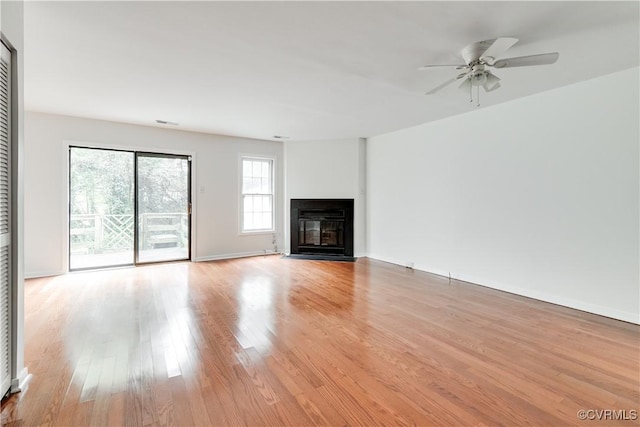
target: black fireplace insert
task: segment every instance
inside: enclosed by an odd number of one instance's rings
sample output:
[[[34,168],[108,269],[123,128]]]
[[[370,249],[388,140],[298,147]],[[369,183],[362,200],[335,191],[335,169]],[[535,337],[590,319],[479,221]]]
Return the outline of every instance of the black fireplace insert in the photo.
[[[353,219],[354,203],[353,199],[291,199],[291,255],[306,255],[324,257],[330,256],[339,257],[353,257]]]

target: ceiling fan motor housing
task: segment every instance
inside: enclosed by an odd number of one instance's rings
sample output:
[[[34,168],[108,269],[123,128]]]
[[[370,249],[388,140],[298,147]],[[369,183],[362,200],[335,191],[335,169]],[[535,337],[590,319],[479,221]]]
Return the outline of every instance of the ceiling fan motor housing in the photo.
[[[462,50],[461,54],[466,63],[470,64],[476,61],[478,61],[482,54],[492,45],[495,40],[487,40],[474,43],[467,46]]]

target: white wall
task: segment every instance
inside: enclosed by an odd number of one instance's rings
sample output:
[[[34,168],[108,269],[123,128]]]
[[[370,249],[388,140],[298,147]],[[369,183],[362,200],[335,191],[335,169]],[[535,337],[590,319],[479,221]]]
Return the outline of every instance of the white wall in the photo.
[[[368,232],[369,256],[399,264],[414,262],[416,268],[551,302],[633,322],[639,323],[639,72],[636,68],[444,120],[368,139]]]
[[[12,333],[14,341],[12,357],[12,392],[20,391],[28,379],[28,371],[24,364],[24,225],[24,184],[23,180],[24,138],[24,38],[23,34],[24,14],[22,1],[1,1],[0,6],[0,30],[3,40],[8,43],[13,50],[14,72],[12,78],[15,84],[13,97],[17,94],[11,113],[17,113],[17,117],[12,117],[12,135],[13,139],[12,150],[12,176],[15,180],[12,184],[13,217],[12,221],[14,225],[12,240],[13,248],[12,254],[13,292],[13,326]]]
[[[285,224],[289,225],[290,200],[298,198],[337,198],[354,199],[354,255],[357,257],[366,255],[366,207],[365,194],[366,188],[365,173],[366,144],[364,139],[351,139],[314,141],[286,141],[285,148]],[[290,252],[290,230],[286,225],[284,234],[285,252]]]
[[[67,187],[67,155],[66,144],[90,144],[94,146],[141,149],[171,153],[194,154],[192,167],[194,171],[193,190],[194,223],[193,236],[195,247],[192,256],[196,261],[250,255],[273,249],[272,234],[239,235],[239,155],[243,153],[276,157],[276,198],[282,197],[282,167],[283,143],[277,142],[220,136],[62,116],[28,112],[25,123],[25,250],[25,268],[27,277],[65,273],[67,266],[66,243]],[[282,212],[276,216],[277,232],[282,229]]]

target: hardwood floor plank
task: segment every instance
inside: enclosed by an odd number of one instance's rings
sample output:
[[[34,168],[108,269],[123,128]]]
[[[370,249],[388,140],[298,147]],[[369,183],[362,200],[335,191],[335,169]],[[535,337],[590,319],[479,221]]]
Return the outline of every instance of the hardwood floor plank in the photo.
[[[63,401],[73,375],[73,373],[70,366],[66,365],[60,361],[59,366],[61,366],[60,370],[55,370],[59,373],[57,381],[50,394],[51,395],[51,399],[47,405],[46,410],[40,422],[40,426],[52,426],[57,418],[62,407]]]
[[[187,390],[183,378],[179,376],[169,378],[169,388],[171,393],[173,405],[174,422],[179,425],[188,426],[195,426],[194,418],[189,401],[191,396],[187,394]]]
[[[170,384],[167,380],[166,375],[156,376],[151,387],[151,398],[155,409],[154,418],[158,425],[163,426],[169,426],[176,425],[177,420],[176,420],[174,412],[174,403],[170,386]]]
[[[640,326],[558,306],[365,258],[349,263],[292,260],[271,256],[198,263],[177,263],[82,273],[25,281],[25,360],[33,377],[27,390],[3,400],[0,415],[1,425],[102,426],[167,426],[448,425],[604,425],[637,426],[637,420],[579,420],[578,410],[620,410],[640,412]]]
[[[114,394],[110,395],[108,408],[107,409],[107,421],[104,425],[111,427],[118,427],[124,425],[125,413],[125,402],[126,394],[123,392],[119,392]]]
[[[71,425],[73,421],[73,416],[76,408],[80,400],[80,396],[83,384],[89,368],[89,362],[76,364],[76,366],[69,384],[66,388],[61,407],[55,420],[54,425]]]
[[[90,401],[79,402],[74,411],[73,420],[70,425],[75,426],[90,426],[91,415],[93,411],[93,407],[95,403],[95,399]]]
[[[325,426],[342,426],[347,425],[346,420],[340,415],[338,411],[331,406],[328,402],[323,399],[316,389],[314,389],[303,393],[297,394],[295,397],[300,406],[314,425]]]

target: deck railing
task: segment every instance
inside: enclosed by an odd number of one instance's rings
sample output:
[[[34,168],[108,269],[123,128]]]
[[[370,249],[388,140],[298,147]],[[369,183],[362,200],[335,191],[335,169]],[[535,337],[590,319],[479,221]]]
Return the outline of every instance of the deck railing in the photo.
[[[79,253],[92,254],[113,252],[132,249],[134,244],[134,215],[117,215],[84,214],[70,216],[70,253]],[[183,247],[187,246],[188,236],[188,217],[186,213],[147,213],[139,215],[139,249],[146,249],[161,245]]]

